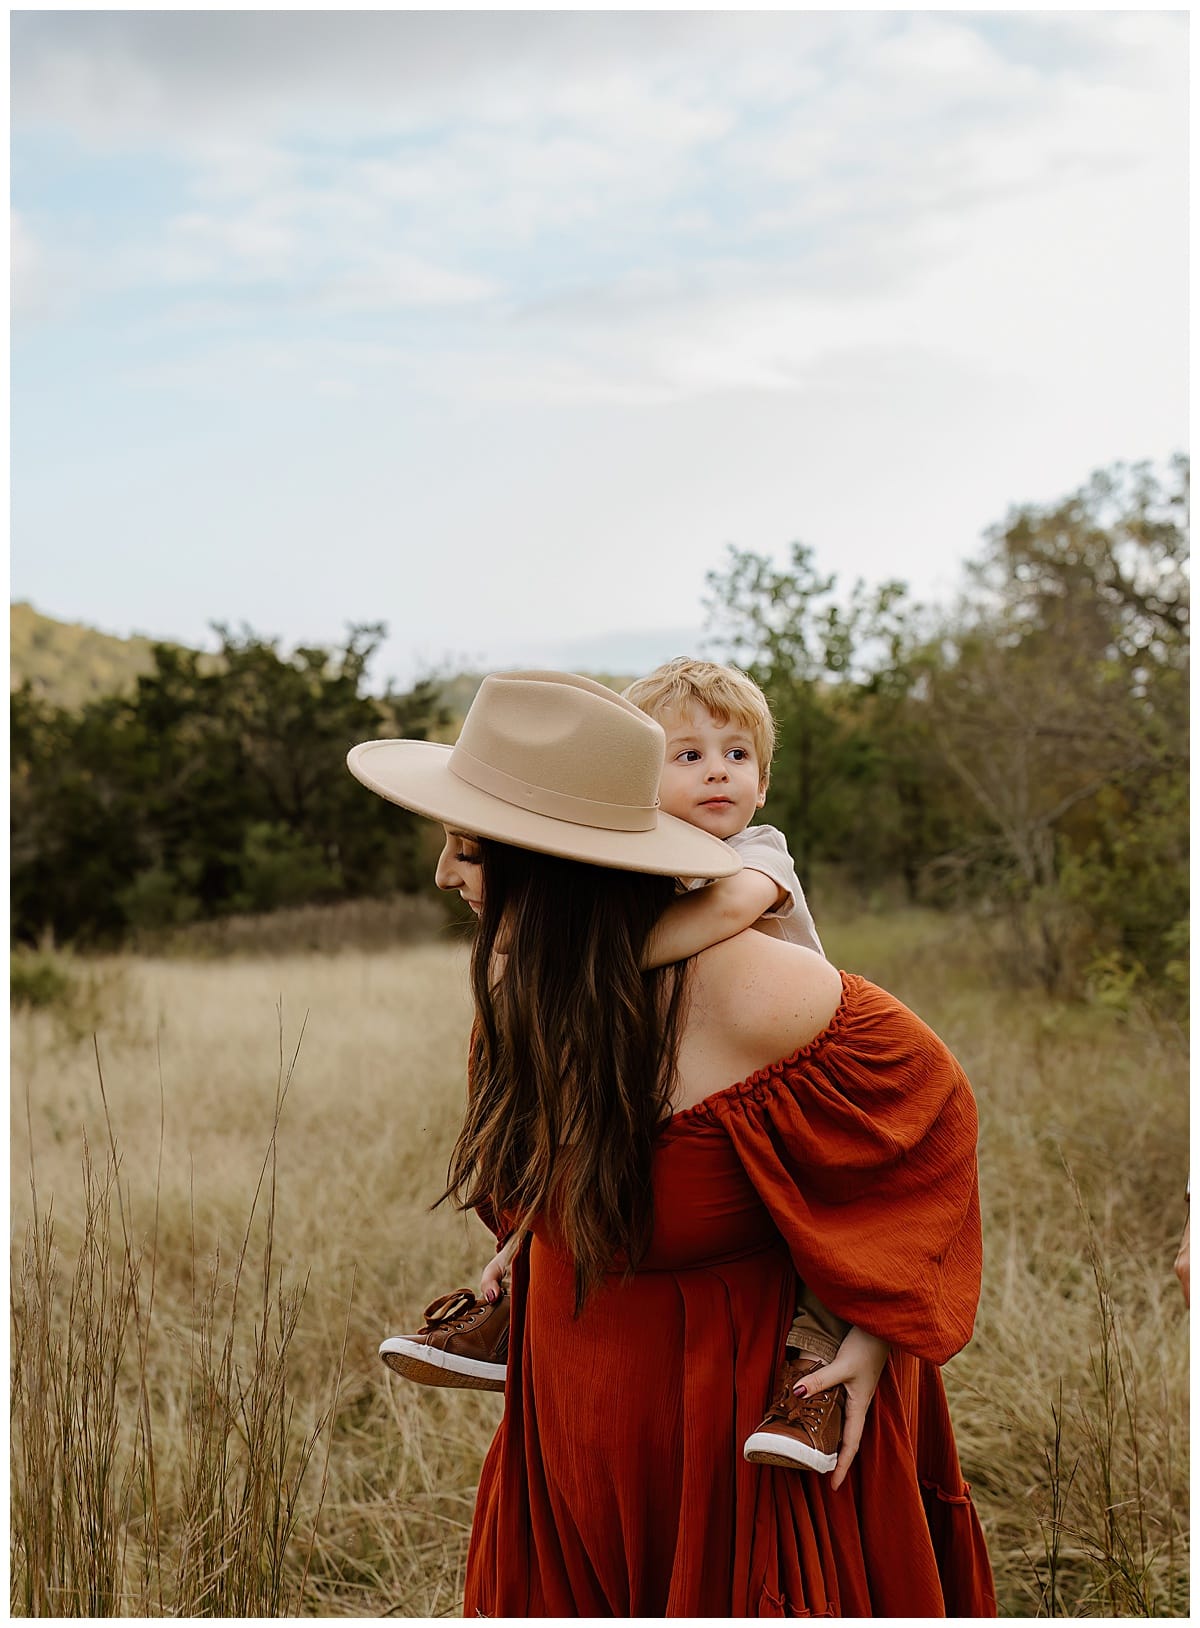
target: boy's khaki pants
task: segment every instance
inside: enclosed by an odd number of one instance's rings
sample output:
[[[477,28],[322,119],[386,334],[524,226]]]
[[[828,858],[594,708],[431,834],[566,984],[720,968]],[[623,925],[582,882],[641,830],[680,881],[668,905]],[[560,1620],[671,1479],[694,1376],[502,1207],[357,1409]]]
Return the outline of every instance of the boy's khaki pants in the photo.
[[[827,1363],[833,1359],[850,1326],[822,1305],[806,1286],[801,1285],[796,1313],[786,1341],[788,1347]]]

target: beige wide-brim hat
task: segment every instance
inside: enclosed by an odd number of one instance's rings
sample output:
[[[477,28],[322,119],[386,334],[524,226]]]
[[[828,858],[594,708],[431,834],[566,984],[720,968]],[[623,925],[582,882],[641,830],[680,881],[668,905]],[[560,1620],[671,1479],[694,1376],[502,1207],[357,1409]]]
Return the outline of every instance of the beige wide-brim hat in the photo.
[[[492,838],[515,846],[610,868],[691,878],[718,878],[740,870],[741,858],[725,842],[658,809],[658,791],[665,755],[665,735],[659,724],[614,692],[585,677],[546,671],[493,674],[483,679],[454,746],[415,740],[374,740],[353,746],[346,759],[352,775],[381,797],[468,835]]]

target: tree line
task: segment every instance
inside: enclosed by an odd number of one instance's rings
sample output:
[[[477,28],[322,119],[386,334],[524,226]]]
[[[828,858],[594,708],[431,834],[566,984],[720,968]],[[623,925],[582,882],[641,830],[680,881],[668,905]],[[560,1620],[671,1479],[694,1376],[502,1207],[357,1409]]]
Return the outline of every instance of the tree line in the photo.
[[[441,720],[436,684],[425,681],[406,694],[367,695],[365,671],[386,630],[374,624],[352,628],[341,650],[303,646],[287,657],[251,632],[219,627],[219,658],[166,644],[154,645],[152,672],[139,677],[132,695],[103,697],[74,711],[39,700],[27,683],[11,696],[11,923],[15,940],[113,944],[133,929],[170,927],[224,914],[268,911],[288,905],[415,890],[423,883],[416,818],[364,793],[344,768],[345,751],[357,740],[397,734],[423,739]]]
[[[1116,464],[1055,505],[1017,507],[990,532],[953,607],[920,606],[900,580],[871,588],[818,571],[812,548],[796,542],[785,563],[733,547],[709,579],[707,654],[743,665],[768,693],[780,727],[768,815],[787,835],[807,885],[833,866],[865,892],[898,884],[910,900],[964,907],[1005,920],[1014,973],[1066,991],[1091,974],[1182,991],[1188,945],[1188,461],[1178,456],[1164,469]],[[433,679],[377,698],[367,693],[367,668],[386,631],[378,623],[351,629],[342,649],[301,648],[288,655],[251,632],[219,628],[219,659],[160,643],[134,691],[69,710],[38,699],[27,685],[12,694],[12,934],[17,941],[116,943],[131,930],[298,903],[423,890],[429,885],[415,818],[362,792],[342,767],[349,743],[384,734],[423,738],[451,723]]]
[[[1103,470],[1059,504],[1018,507],[990,531],[958,604],[946,610],[917,606],[900,580],[839,595],[835,576],[818,573],[811,549],[797,543],[786,566],[735,548],[709,580],[713,650],[751,671],[771,698],[781,735],[769,803],[771,819],[788,833],[803,881],[822,863],[839,865],[867,889],[888,877],[902,880],[909,899],[957,905],[1004,918],[1012,974],[1053,991],[1075,992],[1089,975],[1117,988],[1148,980],[1180,1005],[1186,989],[1188,925],[1188,462],[1180,455],[1162,473],[1145,464]]]

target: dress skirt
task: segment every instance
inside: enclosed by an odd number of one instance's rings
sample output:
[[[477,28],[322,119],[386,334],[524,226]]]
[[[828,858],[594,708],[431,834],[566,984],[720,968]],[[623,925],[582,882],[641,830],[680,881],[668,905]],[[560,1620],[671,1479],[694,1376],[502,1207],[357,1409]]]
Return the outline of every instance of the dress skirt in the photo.
[[[843,975],[843,1000],[829,1028],[804,1050],[676,1116],[661,1134],[655,1161],[655,1226],[651,1249],[633,1276],[610,1275],[575,1317],[573,1262],[548,1229],[539,1226],[514,1263],[510,1352],[504,1416],[483,1467],[469,1552],[464,1614],[497,1617],[992,1616],[996,1610],[986,1544],[959,1465],[938,1364],[969,1335],[979,1284],[978,1210],[974,1165],[974,1105],[958,1064],[913,1014],[863,980]],[[849,1477],[835,1493],[826,1474],[748,1464],[740,1451],[771,1399],[801,1276],[832,1311],[893,1342]],[[911,1088],[898,1094],[890,1083],[898,1048]]]

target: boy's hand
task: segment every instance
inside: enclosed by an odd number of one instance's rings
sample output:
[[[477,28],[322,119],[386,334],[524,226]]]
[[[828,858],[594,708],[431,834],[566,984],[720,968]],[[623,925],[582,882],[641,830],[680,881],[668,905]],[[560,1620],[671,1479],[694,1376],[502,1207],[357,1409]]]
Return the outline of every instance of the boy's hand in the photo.
[[[811,1395],[821,1393],[840,1383],[845,1386],[846,1398],[843,1434],[837,1462],[831,1477],[831,1487],[835,1492],[842,1485],[859,1447],[867,1413],[890,1351],[890,1344],[853,1325],[846,1335],[834,1360],[804,1377],[794,1388],[796,1395]]]
[[[642,960],[645,969],[681,961],[748,928],[787,897],[786,890],[764,873],[748,867],[735,874],[684,894],[669,905],[650,934]]]
[[[484,1268],[480,1281],[480,1298],[489,1303],[494,1302],[507,1288],[507,1281],[511,1262],[519,1248],[524,1234],[516,1231],[508,1240],[504,1246]]]

